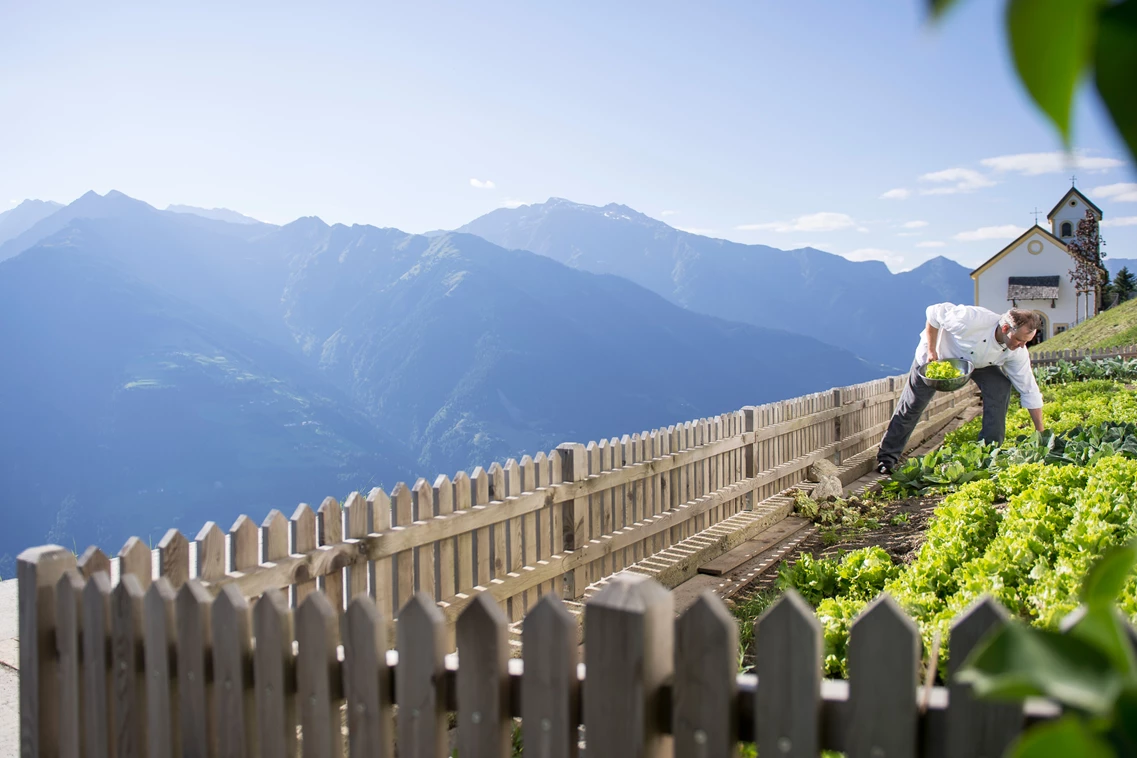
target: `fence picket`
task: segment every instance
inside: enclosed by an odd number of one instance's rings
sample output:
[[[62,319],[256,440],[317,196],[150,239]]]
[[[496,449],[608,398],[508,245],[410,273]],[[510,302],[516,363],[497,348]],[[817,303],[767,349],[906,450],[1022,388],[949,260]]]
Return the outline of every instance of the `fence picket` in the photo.
[[[420,593],[412,596],[400,613],[397,626],[399,663],[395,671],[399,706],[397,717],[397,738],[401,758],[443,758],[448,754],[446,696],[444,687],[445,621],[437,606],[426,596]]]
[[[456,591],[465,593],[474,587],[475,579],[474,546],[474,533],[466,531],[456,537]],[[457,513],[468,511],[472,504],[472,486],[470,478],[466,471],[457,472],[453,480],[453,510]]]
[[[147,682],[146,708],[148,724],[148,758],[169,758],[175,755],[175,746],[181,746],[177,718],[177,697],[170,671],[170,662],[177,660],[176,621],[176,591],[168,577],[160,576],[146,593],[144,601],[145,675]]]
[[[338,612],[323,593],[311,593],[296,612],[296,628],[298,645],[297,668],[297,696],[300,704],[301,728],[305,758],[341,758],[343,742],[339,704],[334,694],[333,675],[338,673]]]
[[[243,571],[258,565],[258,536],[256,524],[247,515],[240,515],[234,522],[229,531],[230,548],[229,553],[229,571]]]
[[[327,497],[322,502],[317,511],[317,536],[319,546],[337,545],[343,541],[343,509],[335,498]],[[344,579],[343,575],[344,569],[340,568],[326,575],[321,580],[321,587],[330,603],[338,612],[342,612],[345,606],[343,596]]]
[[[78,559],[77,564],[78,569],[85,579],[89,579],[95,574],[101,571],[106,573],[109,579],[111,571],[111,567],[109,559],[102,550],[94,546],[89,546]]]
[[[754,718],[759,755],[784,755],[793,758],[814,758],[819,754],[820,694],[822,634],[820,625],[813,610],[794,589],[790,589],[755,622],[755,656],[756,670],[762,684],[757,693]]]
[[[565,551],[565,512],[563,504],[554,503],[552,507],[544,533],[548,534],[549,544],[549,555],[561,556]],[[549,474],[549,485],[556,485],[565,481],[563,475],[563,461],[557,450],[551,450],[548,456]],[[550,591],[558,598],[565,598],[565,574],[559,574],[552,580]]]
[[[370,514],[368,501],[357,491],[350,494],[344,504],[346,531],[346,538],[358,540],[368,535]],[[357,597],[367,595],[369,567],[368,563],[355,563],[347,568],[348,576],[347,586],[348,602]]]
[[[152,556],[148,545],[136,537],[130,537],[118,554],[119,560],[120,576],[132,575],[136,578],[143,593],[149,588],[152,580]]]
[[[296,754],[296,707],[294,691],[287,686],[292,668],[294,631],[292,614],[286,594],[272,588],[257,599],[253,612],[253,625],[256,642],[254,657],[254,681],[256,685],[255,703],[258,740],[263,756],[282,756],[293,758]]]
[[[507,572],[511,574],[520,574],[524,565],[524,538],[523,519],[519,517],[509,519],[506,523],[508,558],[506,564]],[[515,498],[522,493],[522,473],[518,462],[511,457],[505,465],[506,493],[506,498]],[[507,609],[509,618],[514,621],[519,621],[524,615],[524,600],[522,596],[508,598]]]
[[[177,529],[169,529],[159,543],[159,574],[167,579],[172,589],[177,590],[189,579],[189,543],[186,537]]]
[[[520,542],[521,559],[521,566],[530,567],[536,564],[538,552],[537,539],[537,512],[522,516],[520,520],[522,534]],[[530,456],[526,455],[520,460],[521,480],[520,492],[535,492],[539,487],[536,478],[536,466],[534,460]],[[520,620],[536,601],[539,593],[539,589],[535,588],[531,590],[526,590],[521,598],[522,611],[516,620]]]
[[[392,619],[395,607],[394,588],[394,561],[390,558],[382,558],[371,562],[369,569],[372,595],[384,619]],[[383,533],[389,531],[391,527],[392,505],[389,497],[385,491],[377,487],[371,490],[368,497],[372,521],[370,531],[374,533]],[[388,622],[387,639],[389,644],[393,626]]]
[[[511,751],[511,721],[509,709],[509,677],[507,668],[509,656],[508,633],[508,619],[489,594],[479,593],[463,611],[457,622],[458,657],[462,662],[457,673],[458,747],[460,755],[481,758],[508,758]]]
[[[55,652],[58,658],[59,684],[58,718],[59,732],[59,755],[63,758],[79,758],[82,752],[82,712],[79,637],[82,617],[83,578],[77,569],[71,568],[65,571],[58,581],[55,589],[56,617]]]
[[[110,636],[111,613],[111,586],[108,572],[100,570],[88,577],[83,593],[83,710],[85,743],[91,758],[104,758],[117,754],[114,736],[113,681],[107,676],[108,664],[106,657],[107,643]]]
[[[951,628],[949,670],[949,707],[947,715],[947,746],[946,755],[950,758],[959,758],[1002,755],[1006,749],[1023,727],[1022,703],[981,702],[972,695],[970,686],[955,682],[955,675],[972,650],[991,630],[1007,622],[1010,615],[988,595],[976,602],[955,620]]]
[[[644,576],[626,573],[617,576],[592,598],[585,615],[586,669],[589,673],[584,685],[584,718],[588,754],[605,756],[666,756],[669,745],[657,711],[647,704],[659,703],[659,690],[673,671],[674,603],[671,594],[660,585]]]
[[[178,690],[179,717],[182,739],[182,756],[192,758],[216,755],[216,734],[211,681],[207,679],[206,661],[212,654],[211,596],[198,580],[192,578],[179,590],[177,598]]]
[[[491,578],[491,532],[490,527],[483,527],[476,530],[474,547],[476,566],[474,581],[475,586],[489,586]],[[490,479],[488,474],[481,466],[474,468],[471,478],[471,494],[475,510],[480,506],[484,509],[491,502],[490,491]]]
[[[289,521],[290,531],[290,553],[295,554],[304,554],[315,549],[317,545],[316,522],[316,516],[308,504],[301,503],[295,510]],[[308,596],[317,590],[317,580],[313,578],[309,579],[305,570],[305,575],[297,578],[292,587],[292,603],[294,607],[299,607]]]
[[[245,659],[251,659],[252,653],[248,602],[236,586],[229,584],[223,586],[213,606],[211,616],[213,651],[213,674],[217,731],[221,758],[244,758],[257,752],[257,735],[254,722],[255,704],[253,690],[244,675]]]
[[[221,578],[225,572],[225,536],[216,523],[210,521],[205,524],[195,538],[196,564],[196,577],[202,581],[214,581]]]
[[[675,753],[681,755],[731,756],[737,752],[738,730],[735,706],[738,662],[738,624],[720,601],[709,589],[686,611],[676,624],[675,653],[671,732],[673,736]]]
[[[436,543],[436,551],[438,571],[438,598],[443,599],[452,597],[456,592],[455,538],[449,537],[443,539]],[[454,512],[454,488],[448,476],[440,474],[435,480],[433,486],[433,499],[437,513],[441,517],[446,517]]]
[[[142,621],[144,593],[135,573],[124,573],[112,593],[112,675],[114,683],[114,704],[117,757],[126,758],[145,755],[147,743],[145,698],[146,680],[138,654],[142,648]]]
[[[352,758],[392,758],[394,753],[394,729],[389,668],[386,664],[386,623],[378,609],[367,598],[361,597],[352,601],[346,614],[343,638],[345,658],[345,685],[348,708],[349,747]]]
[[[396,578],[395,606],[398,607],[405,603],[414,593],[415,583],[414,579],[415,557],[414,548],[400,552],[394,559]],[[413,522],[413,495],[409,487],[403,482],[398,482],[391,494],[393,517],[393,526],[407,527]]]
[[[415,591],[424,593],[433,598],[439,598],[436,582],[436,552],[434,542],[414,548],[415,582]],[[412,488],[413,516],[415,522],[424,522],[432,519],[435,514],[435,497],[433,487],[426,479],[419,477]]]
[[[495,579],[503,579],[509,565],[508,558],[508,521],[502,521],[494,524],[491,528],[491,576]],[[505,501],[507,489],[505,469],[499,462],[493,462],[488,470],[489,492],[490,501],[499,504]]]
[[[920,639],[915,625],[888,595],[881,595],[866,607],[854,622],[850,630],[848,661],[849,671],[850,729],[844,750],[850,758],[874,758],[880,755],[901,758],[916,755],[917,707],[915,692],[920,654]]]
[[[579,721],[579,702],[580,686],[577,674],[578,647],[576,622],[559,598],[545,594],[523,622],[522,726],[524,743],[537,755],[546,758],[574,758],[578,754],[576,726]]]

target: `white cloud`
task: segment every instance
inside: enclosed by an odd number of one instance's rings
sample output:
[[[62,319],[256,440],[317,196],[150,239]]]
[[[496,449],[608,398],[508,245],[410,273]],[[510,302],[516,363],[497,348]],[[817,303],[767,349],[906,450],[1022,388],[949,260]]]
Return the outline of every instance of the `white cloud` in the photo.
[[[500,207],[503,207],[513,209],[530,204],[526,201],[512,198],[506,198],[500,202]]]
[[[919,220],[904,222],[904,224],[901,226],[906,229],[914,229],[926,227],[929,223],[927,221]]]
[[[861,248],[841,255],[851,261],[865,261],[874,260],[884,262],[891,269],[896,269],[904,264],[904,260],[903,256],[893,251],[875,248]]]
[[[667,217],[672,216],[678,214],[678,210],[664,210],[660,212],[660,217]]]
[[[965,193],[986,187],[994,186],[995,182],[983,174],[973,169],[961,168],[952,168],[925,174],[919,177],[920,181],[930,182],[940,186],[920,190],[921,194],[928,195],[935,195]]]
[[[1006,225],[985,227],[970,231],[964,232],[954,235],[954,239],[962,241],[1007,240],[1014,239],[1023,233],[1027,229],[1012,224]]]
[[[469,181],[471,186],[478,189],[494,189],[495,185],[493,181],[488,180],[482,181],[472,177]]]
[[[904,237],[921,236],[923,232],[899,232],[896,236]]]
[[[1098,198],[1106,198],[1118,202],[1137,202],[1137,183],[1116,183],[1098,187],[1091,189],[1088,193],[1091,197]]]
[[[911,195],[911,191],[905,188],[895,188],[883,193],[880,197],[880,199],[906,199]]]
[[[870,230],[866,227],[857,227],[856,231],[862,233],[868,233]]]
[[[1129,216],[1110,219],[1104,219],[1101,223],[1101,227],[1112,227],[1137,226],[1137,216]]]
[[[947,243],[940,241],[922,241],[924,242],[917,243],[917,247],[926,248],[933,248],[944,247]]]
[[[1100,172],[1125,165],[1124,161],[1112,158],[1096,157],[1088,157],[1082,150],[1071,156],[1063,152],[1028,153],[1000,156],[981,160],[981,165],[997,172],[1014,172],[1029,176],[1058,173],[1076,170]]]
[[[18,204],[18,202],[20,201],[12,199],[14,200],[10,200],[10,203],[13,204]]]
[[[736,230],[747,231],[766,230],[780,232],[818,232],[835,231],[857,227],[856,223],[851,216],[842,213],[826,212],[820,212],[801,216],[789,222],[773,222],[757,224],[749,224],[737,226]]]

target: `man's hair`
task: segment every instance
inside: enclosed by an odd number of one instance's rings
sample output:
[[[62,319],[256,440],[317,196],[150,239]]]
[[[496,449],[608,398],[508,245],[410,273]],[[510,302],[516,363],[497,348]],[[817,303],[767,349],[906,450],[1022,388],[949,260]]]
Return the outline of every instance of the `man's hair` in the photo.
[[[1041,325],[1041,317],[1033,311],[1022,309],[1010,309],[1003,314],[1000,319],[1000,325],[1008,326],[1011,330],[1016,332],[1024,328],[1032,332],[1037,331]]]

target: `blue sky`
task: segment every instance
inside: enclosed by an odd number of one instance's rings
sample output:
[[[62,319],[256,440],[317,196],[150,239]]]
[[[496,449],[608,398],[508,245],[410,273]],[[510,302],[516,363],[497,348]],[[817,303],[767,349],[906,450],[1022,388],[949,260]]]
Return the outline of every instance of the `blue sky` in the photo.
[[[1019,88],[1004,49],[1000,0],[963,0],[940,28],[925,24],[923,0],[690,3],[446,3],[300,4],[268,3],[114,4],[116,8],[0,1],[0,204],[29,197],[69,202],[86,191],[117,189],[162,208],[171,203],[230,208],[276,224],[313,214],[329,222],[368,223],[416,232],[456,226],[503,205],[563,197],[590,204],[622,203],[681,228],[739,241],[792,248],[810,245],[856,259],[877,258],[899,271],[941,253],[970,266],[980,263],[1033,222],[1032,209],[1049,210],[1070,185],[1058,138]],[[1086,89],[1074,113],[1079,184],[1106,212],[1108,255],[1137,258],[1137,177],[1093,93]]]

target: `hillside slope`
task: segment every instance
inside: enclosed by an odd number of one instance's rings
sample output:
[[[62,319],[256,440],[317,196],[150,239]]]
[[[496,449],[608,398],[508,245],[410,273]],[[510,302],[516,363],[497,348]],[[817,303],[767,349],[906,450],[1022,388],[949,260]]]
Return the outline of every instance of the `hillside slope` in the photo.
[[[1137,298],[1110,309],[1062,334],[1056,336],[1033,348],[1032,353],[1043,351],[1117,347],[1137,344]]]

